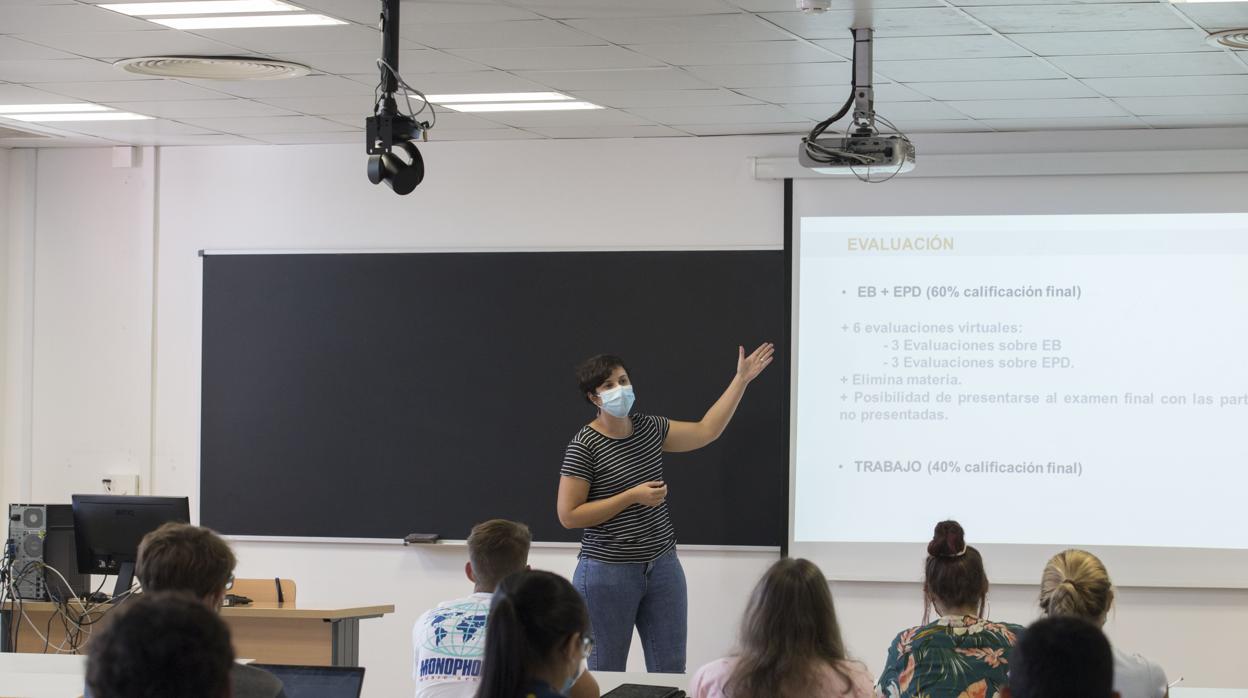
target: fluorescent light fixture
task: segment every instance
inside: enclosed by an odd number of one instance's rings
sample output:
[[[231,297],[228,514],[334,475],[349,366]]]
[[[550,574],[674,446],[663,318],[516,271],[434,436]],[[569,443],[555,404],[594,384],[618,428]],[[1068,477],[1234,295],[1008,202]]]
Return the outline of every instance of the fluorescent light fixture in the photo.
[[[148,20],[178,30],[193,30],[245,28],[294,27],[344,25],[346,22],[319,14],[277,14],[269,15],[198,17],[156,18]]]
[[[107,107],[89,103],[69,103],[65,104],[34,104],[0,105],[0,116],[4,115],[42,113],[104,112],[111,110]]]
[[[180,15],[236,14],[249,13],[302,11],[299,7],[277,0],[200,0],[196,1],[107,4],[100,4],[99,7],[132,16],[148,17]]]
[[[460,112],[504,112],[537,111],[586,110],[603,109],[601,106],[581,101],[565,101],[563,102],[537,102],[503,103],[457,104],[441,104],[445,108]]]
[[[1,115],[6,118],[27,122],[59,122],[82,121],[114,121],[137,120],[148,120],[154,117],[127,112],[106,111],[108,112],[80,113],[49,113]]]
[[[1243,0],[1170,0],[1171,3],[1200,3],[1223,2],[1243,2]]]
[[[545,102],[565,100],[571,100],[575,98],[556,92],[523,92],[521,93],[452,94],[446,95],[428,95],[428,100],[435,104],[461,104],[491,102]]]

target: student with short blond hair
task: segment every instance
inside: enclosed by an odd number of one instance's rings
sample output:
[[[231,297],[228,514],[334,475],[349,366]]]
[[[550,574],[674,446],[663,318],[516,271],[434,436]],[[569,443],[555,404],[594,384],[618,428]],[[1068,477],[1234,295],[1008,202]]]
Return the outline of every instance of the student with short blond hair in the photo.
[[[1046,616],[1071,616],[1084,619],[1100,627],[1104,627],[1115,598],[1114,589],[1107,570],[1101,560],[1089,552],[1077,549],[1069,549],[1053,557],[1046,566],[1042,575],[1039,605]],[[1139,655],[1126,652],[1113,646],[1114,690],[1123,698],[1163,698],[1169,694],[1165,671],[1157,664]]]

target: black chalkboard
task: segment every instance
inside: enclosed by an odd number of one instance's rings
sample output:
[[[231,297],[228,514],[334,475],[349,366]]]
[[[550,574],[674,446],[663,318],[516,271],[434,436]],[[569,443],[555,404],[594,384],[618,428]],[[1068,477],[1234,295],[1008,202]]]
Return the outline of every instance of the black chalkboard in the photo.
[[[640,411],[696,421],[734,376],[736,345],[785,340],[788,322],[783,251],[281,254],[204,256],[201,448],[201,523],[229,535],[396,538],[419,531],[462,540],[473,523],[496,516],[525,521],[540,541],[575,541],[580,532],[562,529],[554,512],[558,472],[566,442],[595,412],[580,396],[571,372],[577,361],[601,351],[619,354],[629,363]],[[667,455],[666,473],[679,541],[688,544],[781,546],[787,538],[788,348],[781,345],[776,362],[752,385],[725,436],[700,452]]]

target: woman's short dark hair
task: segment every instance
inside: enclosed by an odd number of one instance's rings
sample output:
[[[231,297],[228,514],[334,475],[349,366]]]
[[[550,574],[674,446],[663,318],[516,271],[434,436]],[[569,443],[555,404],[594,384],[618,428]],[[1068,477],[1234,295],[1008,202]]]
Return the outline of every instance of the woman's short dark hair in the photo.
[[[93,698],[126,698],[168,696],[184,698],[224,698],[230,692],[230,674],[234,659],[229,630],[223,621],[200,600],[187,593],[159,592],[145,594],[112,611],[112,622],[90,639],[86,681]]]
[[[1113,695],[1114,665],[1111,647],[1102,630],[1086,620],[1070,616],[1056,616],[1038,620],[1022,634],[1010,658],[1009,684],[1012,695],[1018,698],[1109,698]]]
[[[591,404],[595,404],[589,399],[588,394],[596,392],[597,388],[609,379],[616,368],[623,368],[627,374],[628,368],[620,357],[610,354],[599,354],[583,361],[576,367],[575,374],[582,397]]]
[[[589,615],[583,599],[570,582],[555,574],[543,571],[524,571],[509,576],[500,583],[493,597],[487,624],[485,652],[477,698],[516,698],[534,677],[534,672],[549,666],[557,650],[576,634],[585,635],[589,630]]]
[[[936,525],[932,539],[927,548],[928,556],[925,562],[925,590],[927,598],[925,605],[925,620],[930,611],[931,600],[939,601],[945,608],[977,606],[979,615],[984,613],[989,584],[980,553],[974,548],[966,544],[964,530],[957,521],[943,521]]]

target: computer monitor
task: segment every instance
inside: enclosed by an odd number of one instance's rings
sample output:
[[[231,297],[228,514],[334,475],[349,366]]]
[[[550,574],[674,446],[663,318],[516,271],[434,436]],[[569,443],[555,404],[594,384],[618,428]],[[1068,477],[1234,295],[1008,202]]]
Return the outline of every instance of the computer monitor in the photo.
[[[132,587],[139,543],[146,534],[169,522],[190,523],[188,497],[119,496],[113,495],[72,495],[72,503],[78,570],[82,574],[118,575],[113,594],[115,599],[126,593]]]
[[[283,683],[283,691],[287,698],[360,698],[365,671],[364,667],[300,666],[265,664],[251,664],[273,674]]]

